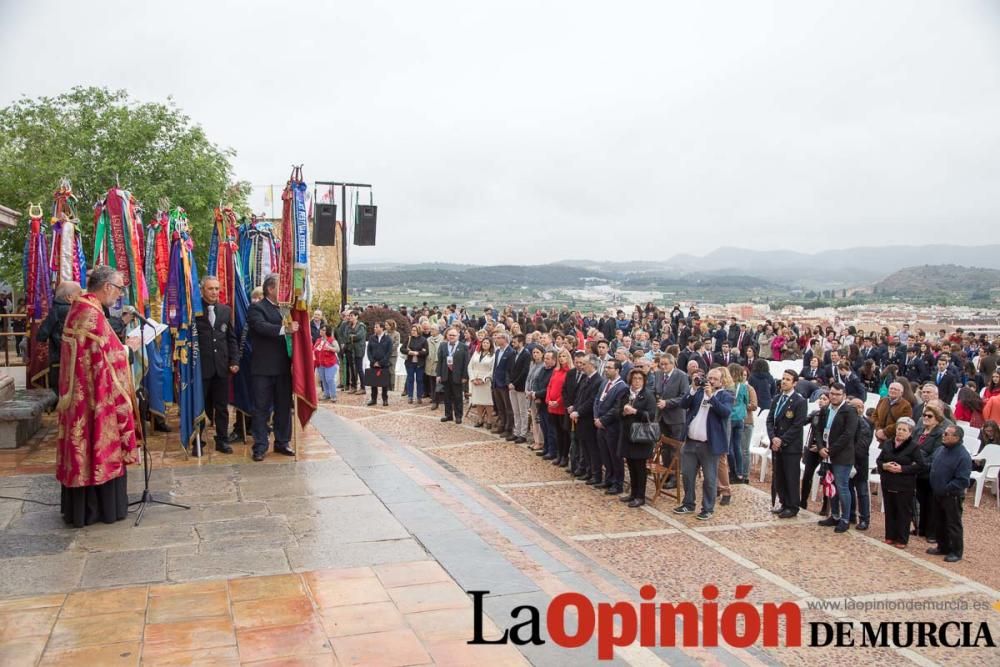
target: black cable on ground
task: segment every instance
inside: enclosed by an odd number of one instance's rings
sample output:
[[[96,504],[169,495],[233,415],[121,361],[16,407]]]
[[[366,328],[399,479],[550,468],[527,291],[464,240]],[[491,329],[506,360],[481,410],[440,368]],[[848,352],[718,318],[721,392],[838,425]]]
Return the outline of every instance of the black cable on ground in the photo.
[[[0,499],[5,499],[18,501],[27,502],[38,504],[46,506],[56,507],[61,505],[58,503],[52,503],[30,499],[24,498],[13,497],[0,495]]]

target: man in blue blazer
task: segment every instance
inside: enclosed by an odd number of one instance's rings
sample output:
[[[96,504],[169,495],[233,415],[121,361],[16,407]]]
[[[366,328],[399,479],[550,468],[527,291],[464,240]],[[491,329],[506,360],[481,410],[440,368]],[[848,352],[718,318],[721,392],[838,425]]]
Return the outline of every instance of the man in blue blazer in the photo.
[[[514,421],[513,408],[509,388],[509,373],[515,354],[510,345],[510,335],[504,332],[500,332],[493,335],[495,347],[494,360],[492,375],[492,389],[494,405],[497,417],[495,433],[511,441],[515,439],[513,432],[514,428]]]
[[[703,478],[701,511],[696,517],[701,520],[709,520],[714,512],[716,496],[719,458],[728,452],[731,432],[730,418],[734,401],[733,393],[723,388],[721,369],[713,368],[706,375],[696,374],[688,394],[680,401],[680,407],[687,409],[685,443],[681,451],[681,464],[684,493],[682,504],[674,509],[675,514],[687,514],[695,511],[695,485],[698,469],[701,468]]]
[[[624,469],[623,458],[618,455],[618,443],[621,431],[621,416],[619,402],[623,395],[628,393],[628,387],[620,376],[620,362],[613,358],[605,363],[604,374],[605,380],[601,385],[594,400],[593,416],[597,435],[599,460],[604,472],[602,483],[596,486],[605,489],[606,495],[617,495],[622,493],[624,478]],[[600,477],[599,469],[594,475]]]

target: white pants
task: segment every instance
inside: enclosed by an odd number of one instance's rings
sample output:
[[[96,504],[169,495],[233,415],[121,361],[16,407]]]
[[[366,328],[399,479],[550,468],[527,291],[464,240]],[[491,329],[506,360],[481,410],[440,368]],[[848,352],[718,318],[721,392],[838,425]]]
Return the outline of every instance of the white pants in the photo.
[[[509,390],[513,412],[514,424],[513,436],[525,438],[527,434],[528,422],[528,402],[526,392],[513,390]]]

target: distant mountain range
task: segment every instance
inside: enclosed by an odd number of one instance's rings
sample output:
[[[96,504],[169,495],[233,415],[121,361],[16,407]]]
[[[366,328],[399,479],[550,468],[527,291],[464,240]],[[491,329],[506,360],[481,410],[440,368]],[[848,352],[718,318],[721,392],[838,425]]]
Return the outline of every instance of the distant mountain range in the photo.
[[[903,298],[938,299],[952,299],[966,301],[988,301],[991,297],[991,290],[1000,290],[1000,270],[952,265],[924,265],[904,268],[886,277],[873,286],[873,293],[877,295]]]
[[[869,285],[903,268],[924,264],[956,265],[1000,269],[1000,244],[966,246],[937,244],[918,246],[901,245],[827,250],[811,254],[785,250],[763,251],[729,247],[720,247],[701,257],[688,254],[676,254],[661,262],[602,262],[590,260],[565,260],[557,264],[584,267],[600,271],[638,273],[663,273],[675,276],[693,272],[705,274],[746,275],[757,277],[774,283],[797,287],[843,287]]]
[[[1000,270],[1000,244],[966,246],[940,245],[861,247],[820,251],[812,254],[784,250],[766,251],[721,247],[701,257],[688,254],[676,254],[661,261],[606,262],[597,260],[563,260],[551,264],[481,267],[466,264],[436,263],[405,264],[391,263],[354,264],[352,273],[361,286],[386,286],[408,282],[446,283],[450,281],[495,281],[494,284],[558,287],[575,286],[589,279],[621,282],[630,287],[660,282],[699,284],[707,281],[714,283],[744,284],[748,287],[835,288],[868,287],[902,269],[930,264]]]

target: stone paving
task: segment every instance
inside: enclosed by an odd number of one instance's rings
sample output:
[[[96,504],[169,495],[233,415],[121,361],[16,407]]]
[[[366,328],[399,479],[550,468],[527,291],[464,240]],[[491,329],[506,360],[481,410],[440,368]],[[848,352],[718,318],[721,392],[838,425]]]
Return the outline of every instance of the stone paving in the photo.
[[[751,585],[750,603],[796,601],[805,621],[858,620],[859,613],[807,608],[812,602],[887,598],[997,602],[1000,577],[990,547],[999,525],[994,498],[987,492],[981,508],[965,513],[970,538],[964,562],[952,567],[924,554],[925,542],[915,539],[906,553],[882,545],[879,512],[874,512],[871,532],[836,535],[815,525],[816,515],[806,512],[790,523],[774,519],[764,485],[734,487],[734,501],[707,523],[670,513],[676,501],[665,496],[635,511],[575,480],[528,451],[467,425],[443,424],[429,406],[408,405],[393,395],[389,408],[363,406],[364,397],[343,394],[338,405],[324,404],[299,439],[299,462],[271,455],[262,465],[250,462],[245,448],[199,460],[184,457],[173,434],[158,435],[151,488],[159,497],[193,505],[190,511],[151,508],[138,529],[127,523],[68,531],[52,507],[0,499],[0,664],[597,664],[594,640],[577,649],[562,649],[550,642],[537,646],[469,646],[473,610],[465,590],[490,590],[483,603],[487,635],[511,624],[511,610],[525,604],[544,610],[553,595],[572,590],[596,601],[638,601],[638,586],[654,584],[658,600],[700,602],[704,583],[718,584],[720,607],[732,598],[737,585]],[[992,649],[788,648],[643,648],[636,644],[616,649],[614,664],[998,664],[1000,653]],[[19,451],[0,454],[0,495],[57,502],[51,427]],[[949,615],[988,623],[1000,641],[1000,614],[992,610]],[[130,470],[129,491],[141,489],[140,468]],[[898,615],[871,612],[860,620],[898,620]],[[95,631],[98,614],[114,632]],[[942,621],[942,612],[924,612],[920,618]]]

